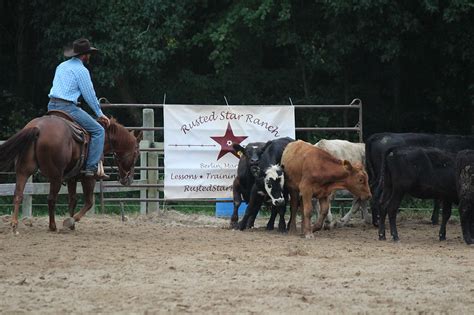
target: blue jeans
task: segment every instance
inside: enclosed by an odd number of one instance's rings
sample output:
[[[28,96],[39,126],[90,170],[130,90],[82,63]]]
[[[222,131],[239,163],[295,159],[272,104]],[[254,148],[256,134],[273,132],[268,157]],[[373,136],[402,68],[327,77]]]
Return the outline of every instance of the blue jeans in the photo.
[[[103,152],[105,137],[105,129],[85,111],[73,103],[50,101],[48,105],[48,110],[60,110],[66,112],[74,118],[77,123],[90,133],[91,137],[89,145],[88,156],[86,163],[86,170],[97,171],[99,161],[100,161]]]

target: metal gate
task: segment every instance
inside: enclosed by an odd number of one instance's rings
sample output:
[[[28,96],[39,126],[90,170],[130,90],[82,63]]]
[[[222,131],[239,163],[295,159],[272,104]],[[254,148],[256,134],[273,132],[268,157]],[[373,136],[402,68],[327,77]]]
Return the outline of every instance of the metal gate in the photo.
[[[154,119],[155,116],[154,109],[163,110],[163,104],[123,104],[103,103],[101,108],[107,108],[111,109],[120,108],[133,108],[142,109],[143,113],[143,126],[127,127],[130,130],[140,130],[144,131],[144,136],[143,140],[140,144],[140,166],[135,168],[140,171],[140,179],[135,181],[130,187],[125,187],[121,185],[110,181],[104,182],[101,181],[99,187],[101,209],[104,213],[105,203],[120,203],[122,207],[125,202],[140,202],[140,213],[144,214],[151,213],[159,210],[161,202],[173,201],[162,197],[164,184],[160,176],[164,171],[163,159],[164,153],[163,143],[155,141],[155,131],[164,132],[163,122],[156,125]],[[357,120],[352,127],[336,126],[332,127],[326,126],[322,127],[318,126],[296,126],[296,132],[300,133],[315,132],[332,132],[336,131],[353,132],[357,133],[359,142],[363,142],[363,134],[362,103],[360,99],[354,99],[350,104],[344,105],[290,105],[295,107],[295,116],[298,121],[298,111],[303,109],[320,110],[358,110]],[[105,194],[113,191],[134,191],[140,190],[140,198],[132,198],[106,197]],[[216,199],[179,199],[183,201],[216,202]],[[166,104],[171,106],[175,104]]]

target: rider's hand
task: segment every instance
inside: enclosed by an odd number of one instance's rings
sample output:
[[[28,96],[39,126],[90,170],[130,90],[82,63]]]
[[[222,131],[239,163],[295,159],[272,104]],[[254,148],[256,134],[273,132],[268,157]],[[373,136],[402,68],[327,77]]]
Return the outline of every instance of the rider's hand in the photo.
[[[104,115],[103,115],[99,117],[98,120],[105,124],[105,125],[107,128],[110,124],[110,119]]]

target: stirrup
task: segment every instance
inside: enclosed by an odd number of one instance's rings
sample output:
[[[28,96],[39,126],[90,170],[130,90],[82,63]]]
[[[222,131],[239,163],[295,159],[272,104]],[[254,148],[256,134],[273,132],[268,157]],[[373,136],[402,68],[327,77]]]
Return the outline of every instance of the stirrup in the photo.
[[[105,180],[111,179],[110,178],[110,176],[106,175],[104,169],[103,162],[101,159],[98,164],[98,167],[96,175],[96,179]]]
[[[98,180],[106,180],[110,179],[110,176],[106,175],[104,171],[103,163],[101,160],[98,165],[98,167],[97,171],[89,170],[82,171],[83,175],[87,177],[93,177]]]
[[[105,173],[104,169],[103,162],[101,159],[98,164],[97,175],[99,177],[107,176],[108,177]]]

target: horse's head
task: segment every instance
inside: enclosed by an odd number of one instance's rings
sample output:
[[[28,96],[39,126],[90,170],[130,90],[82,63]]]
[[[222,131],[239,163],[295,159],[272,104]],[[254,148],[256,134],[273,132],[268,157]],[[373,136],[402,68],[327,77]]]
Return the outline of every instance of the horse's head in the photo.
[[[119,172],[119,182],[123,185],[127,186],[132,184],[134,176],[134,167],[139,155],[139,144],[143,137],[143,131],[129,131],[123,126],[118,123],[115,119],[111,119],[110,125],[106,130],[106,141],[104,151],[112,153]]]

